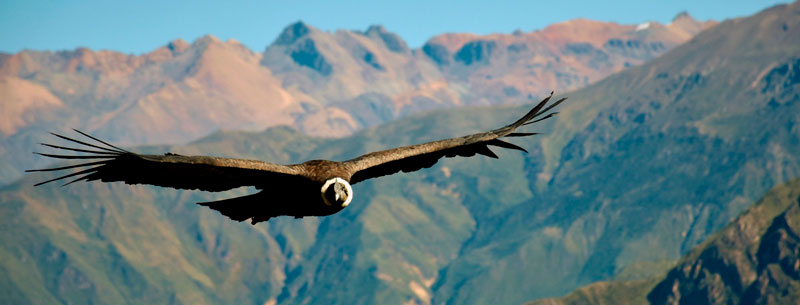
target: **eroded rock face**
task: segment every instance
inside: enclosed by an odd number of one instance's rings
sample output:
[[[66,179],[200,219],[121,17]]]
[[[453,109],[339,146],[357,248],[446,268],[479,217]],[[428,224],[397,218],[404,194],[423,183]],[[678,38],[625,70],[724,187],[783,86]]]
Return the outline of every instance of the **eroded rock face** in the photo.
[[[756,204],[703,244],[697,247],[665,276],[659,276],[647,280],[598,282],[579,289],[562,298],[542,299],[527,303],[527,305],[541,305],[616,304],[620,305],[647,304],[797,304],[800,299],[800,223],[800,178],[773,189]]]
[[[648,300],[653,304],[795,304],[800,298],[800,229],[800,180],[775,190],[748,212],[741,216],[701,247],[692,251],[692,253],[668,273],[665,279],[658,284],[648,295]]]
[[[296,64],[310,68],[320,73],[321,75],[326,76],[330,75],[333,71],[331,66],[315,45],[314,41],[309,39],[310,40],[304,40],[302,44],[297,45],[291,52],[290,55],[292,59]]]
[[[489,60],[497,47],[497,43],[485,40],[475,40],[467,43],[458,50],[455,55],[455,60],[461,62],[465,65],[470,65],[478,63],[489,63]]]
[[[312,30],[312,28],[301,21],[299,21],[286,27],[279,37],[272,43],[278,45],[288,45],[293,43],[305,36],[309,34]]]
[[[365,35],[372,38],[380,41],[390,50],[397,53],[406,53],[411,51],[405,41],[398,35],[394,33],[387,31],[383,26],[379,25],[374,25],[369,27],[365,33]]]

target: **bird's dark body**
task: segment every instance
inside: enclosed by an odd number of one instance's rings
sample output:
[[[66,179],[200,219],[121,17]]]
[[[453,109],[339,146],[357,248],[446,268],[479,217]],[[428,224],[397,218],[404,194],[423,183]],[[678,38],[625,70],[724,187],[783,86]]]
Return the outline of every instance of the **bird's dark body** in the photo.
[[[211,202],[198,203],[202,205],[207,206],[235,220],[240,221],[252,218],[254,223],[265,221],[272,217],[281,216],[292,216],[298,218],[306,216],[328,216],[340,211],[345,207],[339,206],[330,206],[325,204],[320,196],[320,191],[327,180],[339,177],[349,182],[350,174],[342,170],[342,163],[328,160],[311,160],[294,166],[300,171],[306,173],[303,179],[291,179],[284,181],[267,181],[264,188],[257,193],[251,195]]]
[[[319,192],[323,184],[309,181],[304,184],[290,186],[281,185],[274,189],[266,189],[250,195],[210,202],[203,202],[198,204],[214,209],[234,220],[241,221],[252,218],[254,224],[278,216],[291,216],[297,218],[301,218],[305,216],[327,216],[341,211],[344,207],[326,205],[320,197]]]
[[[401,147],[370,153],[342,162],[323,160],[312,160],[300,164],[282,165],[262,161],[204,156],[186,156],[170,153],[162,155],[141,155],[124,150],[82,132],[75,131],[97,142],[89,143],[60,135],[54,135],[65,140],[84,145],[80,148],[41,144],[52,148],[91,154],[87,155],[61,155],[38,153],[44,156],[61,159],[85,159],[97,161],[46,169],[28,170],[33,172],[66,170],[76,168],[82,170],[39,183],[38,185],[75,176],[79,177],[66,184],[80,181],[123,182],[129,184],[146,184],[179,189],[193,189],[216,192],[249,186],[254,187],[260,191],[250,195],[199,204],[209,207],[237,221],[252,219],[254,224],[278,216],[326,216],[339,212],[351,202],[353,195],[351,185],[369,179],[401,172],[409,172],[431,167],[444,157],[470,157],[478,154],[493,158],[499,158],[490,150],[489,146],[525,151],[522,147],[500,140],[506,137],[526,137],[537,133],[516,133],[516,128],[552,117],[556,113],[544,114],[565,100],[563,98],[547,106],[551,94],[520,119],[509,125],[494,130],[460,137]]]

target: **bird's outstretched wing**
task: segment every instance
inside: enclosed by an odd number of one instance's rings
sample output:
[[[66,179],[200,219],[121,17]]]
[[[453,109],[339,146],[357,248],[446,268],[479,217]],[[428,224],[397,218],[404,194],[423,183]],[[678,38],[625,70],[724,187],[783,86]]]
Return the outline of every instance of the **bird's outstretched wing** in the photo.
[[[245,186],[253,186],[260,188],[268,184],[286,184],[296,180],[304,180],[300,170],[295,166],[279,165],[261,161],[201,156],[185,156],[168,153],[164,155],[143,155],[130,152],[107,143],[80,131],[75,131],[92,140],[87,142],[56,134],[52,134],[62,139],[83,146],[79,148],[41,143],[47,147],[83,154],[58,154],[36,153],[43,156],[59,159],[83,160],[89,162],[53,168],[28,170],[26,172],[40,172],[70,170],[74,172],[36,184],[38,185],[69,178],[76,177],[64,185],[80,181],[88,181],[99,180],[105,182],[121,181],[130,184],[145,184],[182,189],[197,189],[207,191],[222,191]]]
[[[370,153],[361,156],[344,162],[353,174],[349,183],[354,184],[372,178],[393,174],[401,171],[410,172],[433,166],[440,158],[460,156],[469,157],[478,154],[494,158],[499,158],[489,149],[489,145],[528,152],[519,146],[500,140],[504,137],[521,137],[534,135],[538,133],[515,133],[516,129],[522,126],[538,122],[554,116],[556,112],[545,114],[567,99],[563,98],[549,105],[548,103],[552,97],[552,93],[524,116],[510,125],[491,131],[455,138],[402,147]]]

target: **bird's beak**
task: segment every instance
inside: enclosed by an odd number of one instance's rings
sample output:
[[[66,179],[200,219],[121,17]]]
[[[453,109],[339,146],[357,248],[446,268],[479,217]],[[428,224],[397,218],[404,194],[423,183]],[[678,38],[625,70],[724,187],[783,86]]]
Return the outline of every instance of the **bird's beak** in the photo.
[[[337,192],[335,195],[335,200],[338,202],[340,198],[340,196]]]

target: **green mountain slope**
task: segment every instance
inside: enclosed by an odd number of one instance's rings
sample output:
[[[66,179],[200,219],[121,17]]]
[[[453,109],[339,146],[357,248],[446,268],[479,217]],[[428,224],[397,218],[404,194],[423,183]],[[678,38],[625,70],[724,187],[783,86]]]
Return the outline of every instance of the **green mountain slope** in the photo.
[[[525,305],[631,305],[648,304],[646,296],[656,283],[656,279],[645,279],[647,280],[603,282],[597,282],[578,289],[561,298],[547,298],[525,303]]]
[[[529,305],[626,304],[796,304],[800,298],[800,280],[798,263],[800,256],[800,179],[796,179],[771,190],[754,205],[720,231],[695,248],[667,273],[654,279],[625,282],[601,282],[584,287],[560,299],[545,299],[527,303]]]
[[[585,284],[616,277],[634,279],[660,274],[673,261],[723,226],[776,183],[800,175],[800,157],[790,152],[800,151],[800,60],[798,4],[770,9],[752,17],[724,22],[653,62],[622,72],[570,96],[559,117],[533,129],[548,134],[538,139],[514,140],[531,153],[499,152],[500,160],[481,158],[444,160],[431,170],[386,177],[356,185],[354,202],[340,213],[327,218],[281,219],[256,226],[236,223],[191,203],[226,196],[99,183],[31,188],[34,182],[47,177],[28,177],[0,191],[2,215],[8,215],[2,227],[0,294],[15,303],[62,303],[325,304],[452,304],[519,303],[536,298],[562,295]],[[219,133],[187,146],[168,148],[176,153],[255,158],[281,163],[296,162],[314,158],[347,159],[368,151],[459,135],[499,126],[517,118],[527,107],[459,109],[411,117],[339,139],[309,138],[285,128],[274,128],[262,133]],[[167,146],[144,149],[163,152]]]
[[[1,267],[4,271],[0,292],[14,303],[115,303],[221,304],[232,303],[261,304],[272,301],[301,303],[308,299],[328,303],[390,303],[424,296],[436,272],[457,254],[458,249],[474,228],[475,222],[454,190],[459,185],[447,178],[441,168],[432,170],[428,178],[419,174],[391,177],[357,185],[355,203],[343,212],[327,218],[280,219],[256,226],[233,222],[213,211],[192,203],[244,193],[242,189],[226,194],[177,191],[150,187],[95,183],[79,184],[64,188],[54,185],[33,188],[33,184],[46,176],[30,176],[0,191],[2,215],[12,220],[2,225]],[[287,128],[272,128],[263,133],[218,133],[187,146],[141,148],[136,151],[148,152],[171,151],[183,154],[213,152],[218,155],[262,159],[283,163],[299,162],[313,157],[341,159],[371,150],[417,139],[426,140],[485,129],[514,119],[524,109],[516,108],[467,109],[449,113],[437,113],[415,119],[413,124],[396,123],[346,139],[335,140],[311,138]],[[521,156],[503,154],[508,159],[521,163]],[[505,164],[500,171],[511,173],[514,169]],[[499,163],[477,159],[483,166]],[[441,184],[431,184],[429,179],[440,180]]]

